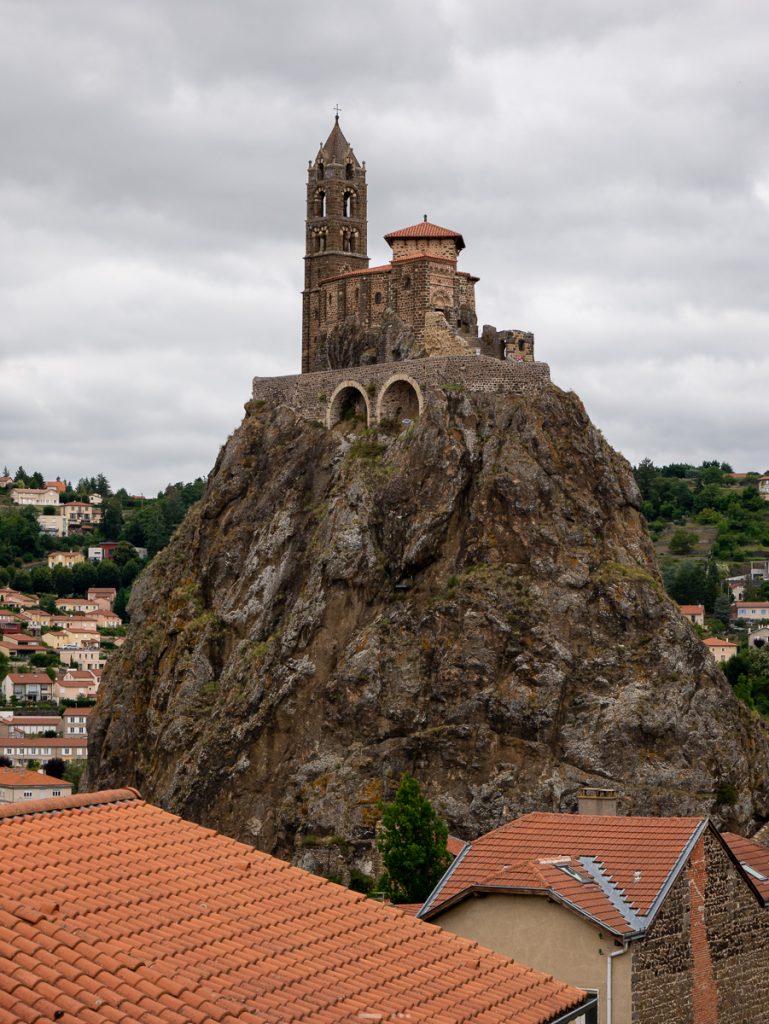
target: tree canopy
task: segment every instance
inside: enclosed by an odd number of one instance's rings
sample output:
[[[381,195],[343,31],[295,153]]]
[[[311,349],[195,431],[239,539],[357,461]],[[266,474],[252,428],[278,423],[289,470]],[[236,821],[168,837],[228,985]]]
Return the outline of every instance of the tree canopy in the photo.
[[[388,896],[394,903],[421,902],[425,900],[449,865],[451,860],[446,844],[448,835],[447,827],[436,813],[431,804],[421,793],[418,782],[405,772],[393,801],[382,805],[382,831],[377,844],[386,871],[381,885]]]

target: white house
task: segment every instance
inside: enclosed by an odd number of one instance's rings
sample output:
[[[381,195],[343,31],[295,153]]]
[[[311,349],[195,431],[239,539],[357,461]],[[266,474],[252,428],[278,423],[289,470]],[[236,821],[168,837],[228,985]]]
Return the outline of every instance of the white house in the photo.
[[[67,781],[46,775],[41,772],[35,772],[20,768],[0,767],[0,804],[15,803],[32,800],[48,799],[71,795],[72,785]]]

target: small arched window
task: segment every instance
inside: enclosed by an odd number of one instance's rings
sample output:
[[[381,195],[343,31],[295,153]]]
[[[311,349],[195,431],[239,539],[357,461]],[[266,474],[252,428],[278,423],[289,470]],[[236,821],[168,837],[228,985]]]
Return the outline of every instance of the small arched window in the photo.
[[[342,214],[344,218],[349,218],[351,210],[351,196],[349,192],[345,192],[343,196],[343,207]]]
[[[382,293],[377,291],[375,294],[374,299],[375,304],[381,304],[382,302]]]
[[[353,177],[353,166],[351,162],[346,163],[345,173],[346,179],[351,180]]]
[[[348,252],[356,252],[356,235],[352,233],[349,237],[349,245]]]
[[[316,202],[316,215],[320,217],[326,217],[327,213],[327,196],[326,191],[322,190],[317,193]]]
[[[355,288],[354,298],[356,303],[359,301],[359,288]]]
[[[411,288],[411,280],[410,276],[406,276],[404,280],[403,285],[404,290],[407,290]]]
[[[318,162],[317,169],[317,177],[322,180],[324,177],[324,164],[322,160]]]

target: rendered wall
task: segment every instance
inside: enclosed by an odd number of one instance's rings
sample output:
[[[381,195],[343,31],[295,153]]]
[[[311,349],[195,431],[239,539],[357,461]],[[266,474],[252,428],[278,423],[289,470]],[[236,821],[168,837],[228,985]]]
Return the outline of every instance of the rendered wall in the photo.
[[[607,955],[619,949],[610,936],[569,910],[543,896],[489,894],[481,898],[471,897],[433,918],[432,922],[453,933],[474,940],[491,949],[578,987],[599,992],[599,1022],[606,1024],[606,999]],[[631,1011],[630,992],[631,953],[627,952],[613,959],[612,969],[613,1024],[629,1024]]]

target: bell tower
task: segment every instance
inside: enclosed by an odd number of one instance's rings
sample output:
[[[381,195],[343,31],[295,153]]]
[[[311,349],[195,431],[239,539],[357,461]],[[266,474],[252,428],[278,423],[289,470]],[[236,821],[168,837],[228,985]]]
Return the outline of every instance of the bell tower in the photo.
[[[315,370],[315,357],[321,320],[319,283],[325,279],[350,271],[367,269],[369,262],[367,251],[367,199],[365,162],[360,164],[340,129],[338,109],[333,127],[327,141],[321,145],[315,160],[309,162],[307,187],[305,268],[303,300],[302,347],[302,373]]]

